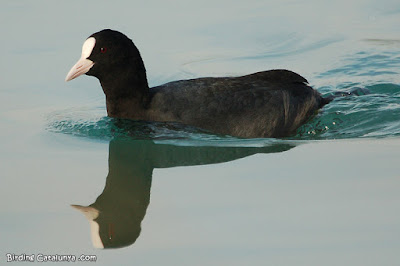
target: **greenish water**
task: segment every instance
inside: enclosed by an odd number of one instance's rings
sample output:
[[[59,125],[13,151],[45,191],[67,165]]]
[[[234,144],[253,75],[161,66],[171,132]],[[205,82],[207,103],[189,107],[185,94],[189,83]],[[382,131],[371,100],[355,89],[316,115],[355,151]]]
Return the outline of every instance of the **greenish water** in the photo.
[[[1,80],[0,95],[1,152],[0,205],[0,265],[7,261],[7,254],[46,254],[97,255],[96,265],[393,265],[398,265],[400,244],[400,216],[397,210],[400,203],[400,43],[398,22],[400,7],[397,1],[340,1],[328,2],[308,1],[273,1],[131,2],[103,2],[61,3],[49,1],[5,1],[0,9],[1,35],[4,56],[0,63]],[[214,135],[188,126],[112,119],[106,116],[104,98],[98,81],[89,77],[82,77],[66,84],[63,80],[70,67],[79,57],[82,43],[87,36],[103,28],[114,28],[129,35],[141,51],[151,87],[174,80],[210,76],[238,76],[262,70],[278,68],[290,69],[304,76],[312,86],[326,96],[338,96],[291,137],[283,139],[243,139]],[[98,249],[100,236],[104,247],[112,250]]]

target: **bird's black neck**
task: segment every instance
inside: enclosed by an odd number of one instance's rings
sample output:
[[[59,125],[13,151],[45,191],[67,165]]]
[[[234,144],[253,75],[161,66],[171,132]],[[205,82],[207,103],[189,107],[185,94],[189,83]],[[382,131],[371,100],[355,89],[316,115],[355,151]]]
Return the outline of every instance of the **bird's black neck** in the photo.
[[[107,74],[99,79],[106,97],[107,112],[109,117],[139,119],[144,119],[144,110],[150,96],[145,67],[141,58],[129,58],[114,71]]]

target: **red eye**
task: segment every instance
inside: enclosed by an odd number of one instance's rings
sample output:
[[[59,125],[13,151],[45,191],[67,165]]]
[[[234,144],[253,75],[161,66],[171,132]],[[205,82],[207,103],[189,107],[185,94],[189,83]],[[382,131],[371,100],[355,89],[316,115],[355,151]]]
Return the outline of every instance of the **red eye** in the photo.
[[[106,53],[107,49],[106,47],[101,47],[100,52],[102,53]]]

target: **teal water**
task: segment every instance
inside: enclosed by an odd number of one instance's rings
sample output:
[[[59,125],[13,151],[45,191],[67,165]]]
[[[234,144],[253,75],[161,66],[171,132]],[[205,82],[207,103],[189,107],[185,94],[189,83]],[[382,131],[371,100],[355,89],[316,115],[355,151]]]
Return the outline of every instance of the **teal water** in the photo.
[[[314,0],[298,1],[222,1],[196,2],[106,2],[58,3],[50,1],[4,1],[0,13],[2,49],[0,99],[0,162],[0,264],[7,262],[7,254],[46,254],[97,255],[96,265],[397,265],[400,238],[398,206],[400,202],[400,32],[399,28],[400,4],[395,1],[336,1],[329,3]],[[293,70],[306,78],[312,86],[326,96],[338,96],[293,136],[283,139],[244,139],[215,135],[187,126],[113,119],[106,117],[104,97],[98,81],[89,77],[81,77],[67,84],[63,81],[70,67],[79,57],[84,39],[95,31],[109,27],[122,31],[132,38],[142,54],[151,86],[179,79],[213,76],[237,76],[268,69],[281,68]],[[99,249],[98,235],[103,238],[103,246],[112,250]]]

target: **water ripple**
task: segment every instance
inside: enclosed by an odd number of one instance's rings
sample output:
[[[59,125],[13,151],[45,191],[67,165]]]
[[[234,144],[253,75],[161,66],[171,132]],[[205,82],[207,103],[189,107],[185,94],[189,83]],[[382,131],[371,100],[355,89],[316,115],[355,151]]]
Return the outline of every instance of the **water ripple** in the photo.
[[[53,112],[47,115],[47,125],[46,129],[50,132],[59,133],[85,138],[98,141],[109,141],[115,138],[121,139],[152,140],[158,143],[186,146],[212,146],[235,147],[263,147],[282,142],[275,139],[241,139],[236,137],[216,135],[197,128],[176,123],[146,122],[148,121],[136,121],[124,119],[118,119],[100,116],[95,112],[95,107],[91,113],[86,106],[85,108],[80,108],[64,110]],[[298,141],[291,142],[286,140],[284,144],[293,145],[298,145]]]
[[[375,84],[366,87],[371,93],[367,95],[342,97],[338,98],[324,108],[319,115],[299,129],[295,139],[337,139],[350,138],[373,137],[387,137],[400,135],[400,86],[395,84]]]

